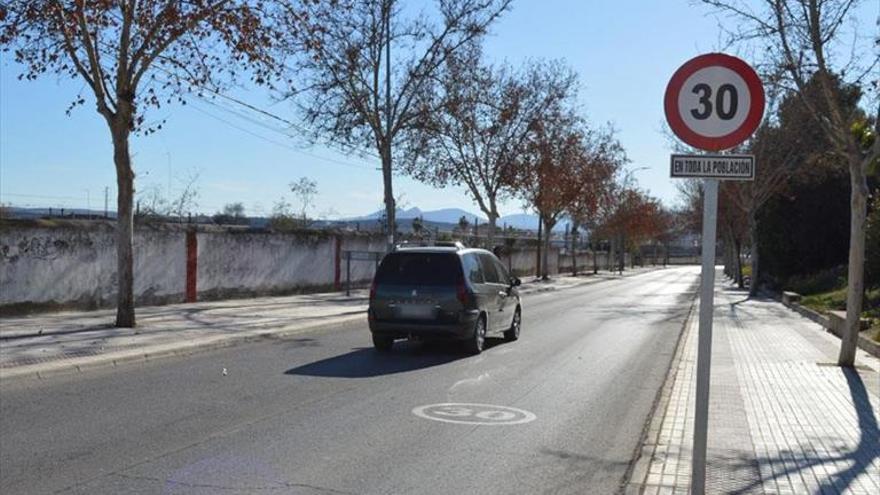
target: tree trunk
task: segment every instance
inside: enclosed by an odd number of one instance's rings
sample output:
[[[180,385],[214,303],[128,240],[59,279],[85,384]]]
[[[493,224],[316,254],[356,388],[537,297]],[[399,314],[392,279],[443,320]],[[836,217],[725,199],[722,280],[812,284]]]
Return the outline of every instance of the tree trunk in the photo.
[[[591,245],[593,253],[593,273],[594,275],[598,273],[597,249],[597,244],[596,242],[592,240],[594,235],[591,231]]]
[[[387,238],[386,245],[386,251],[389,252],[393,250],[396,242],[396,206],[393,194],[391,169],[392,163],[390,152],[390,146],[386,145],[382,154],[382,167],[384,191],[384,201],[386,213],[386,234]]]
[[[616,236],[612,235],[609,240],[609,250],[608,255],[606,260],[607,270],[613,274],[615,270],[616,264]]]
[[[577,222],[572,222],[571,234],[570,241],[572,261],[572,272],[573,276],[577,276],[577,270],[576,247],[576,235],[578,227]]]
[[[731,279],[735,279],[734,272],[734,259],[733,250],[734,252],[732,237],[727,235],[724,243],[725,247],[724,258],[724,273]]]
[[[134,174],[132,170],[129,151],[129,141],[130,131],[125,124],[112,125],[111,131],[114,151],[114,162],[116,169],[118,190],[117,203],[117,306],[116,327],[131,328],[136,325],[133,290],[133,216]]]
[[[487,216],[488,216],[487,230],[487,248],[491,250],[495,247],[495,237],[496,225],[498,214],[489,212]]]
[[[759,284],[759,256],[758,252],[757,215],[753,212],[749,217],[750,252],[750,260],[751,272],[750,279],[749,296],[753,297],[757,295]]]
[[[537,245],[536,275],[539,279],[541,275],[541,270],[542,238],[542,234],[543,222],[539,217],[539,221],[537,239],[538,240]]]
[[[743,288],[742,271],[742,246],[739,240],[735,240],[733,243],[733,253],[734,259],[733,267],[736,283],[737,288],[741,289]]]
[[[543,243],[544,243],[542,263],[541,276],[542,280],[549,280],[549,268],[548,264],[549,258],[550,244],[552,229],[555,223],[546,222],[544,225],[544,238]]]
[[[725,255],[724,270],[727,276],[736,283],[736,241],[731,229],[728,228],[724,237]]]
[[[850,164],[851,186],[851,227],[848,269],[847,306],[846,324],[842,339],[838,365],[848,367],[853,367],[860,325],[859,324],[862,310],[864,287],[864,274],[866,227],[866,211],[868,190],[865,173],[865,167],[858,158],[852,158]]]

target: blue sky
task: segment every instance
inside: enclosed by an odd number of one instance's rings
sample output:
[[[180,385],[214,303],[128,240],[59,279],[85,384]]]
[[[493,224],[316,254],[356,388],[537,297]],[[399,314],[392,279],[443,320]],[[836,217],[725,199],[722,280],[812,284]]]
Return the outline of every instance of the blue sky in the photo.
[[[698,54],[716,50],[720,45],[717,21],[709,10],[688,0],[519,0],[494,28],[485,45],[488,58],[515,64],[529,58],[562,58],[581,75],[580,104],[593,124],[613,123],[635,169],[647,167],[634,173],[641,186],[670,205],[676,201],[675,185],[668,177],[669,145],[661,130],[663,124],[662,95],[669,77],[681,63]],[[195,99],[190,105],[165,108],[148,114],[148,120],[168,119],[162,131],[147,137],[134,137],[132,144],[138,189],[178,192],[187,176],[198,172],[199,210],[212,214],[228,202],[243,202],[249,214],[266,214],[283,195],[292,200],[286,184],[304,175],[317,180],[319,193],[313,214],[339,216],[359,215],[381,208],[381,177],[377,161],[344,155],[321,147],[303,148],[300,144]],[[64,111],[83,83],[49,76],[32,83],[16,80],[20,68],[6,55],[0,63],[0,202],[26,206],[103,207],[105,187],[109,187],[111,208],[115,201],[115,176],[108,130],[86,94],[88,103],[68,117]],[[435,190],[402,176],[395,179],[395,195],[403,194],[404,204],[425,209],[456,207],[479,212],[461,188]],[[265,106],[281,116],[294,114],[286,103],[269,104],[260,90],[236,92],[241,99]],[[522,211],[521,201],[510,200],[501,207],[503,215]]]

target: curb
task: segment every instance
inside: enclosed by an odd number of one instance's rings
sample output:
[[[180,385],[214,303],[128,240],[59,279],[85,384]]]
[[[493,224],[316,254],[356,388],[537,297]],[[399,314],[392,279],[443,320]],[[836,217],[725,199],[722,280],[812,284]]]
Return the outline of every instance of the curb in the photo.
[[[818,324],[822,327],[823,331],[839,338],[841,337],[831,329],[830,318],[812,309],[802,305],[797,302],[785,302],[778,293],[766,293],[773,299],[790,309]],[[876,358],[880,358],[880,345],[867,336],[861,334],[865,331],[859,333],[857,341],[857,347]],[[869,332],[873,330],[866,330]]]
[[[364,318],[364,314],[358,314],[349,316],[333,317],[333,321],[278,330],[257,330],[242,334],[213,336],[187,342],[158,345],[141,349],[122,351],[101,356],[93,356],[0,369],[0,382],[28,378],[45,379],[57,376],[85,372],[139,362],[147,362],[167,357],[180,356],[187,356],[230,347],[245,343],[282,338],[303,333],[321,330]]]
[[[626,495],[640,495],[644,492],[651,462],[666,416],[665,412],[668,407],[673,387],[677,377],[678,369],[684,350],[684,345],[694,311],[697,306],[699,298],[699,291],[697,290],[689,308],[677,340],[665,381],[657,393],[646,423],[636,448],[637,457],[633,455],[633,460],[618,493]],[[657,412],[664,411],[662,415]]]

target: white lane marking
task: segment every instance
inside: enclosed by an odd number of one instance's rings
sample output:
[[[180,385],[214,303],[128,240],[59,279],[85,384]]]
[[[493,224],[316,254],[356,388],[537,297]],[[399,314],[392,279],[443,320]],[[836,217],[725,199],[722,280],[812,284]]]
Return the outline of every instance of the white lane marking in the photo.
[[[512,425],[529,423],[537,418],[535,414],[525,410],[506,406],[472,403],[439,403],[420,406],[412,409],[412,413],[421,418],[448,423],[478,425]]]
[[[458,381],[451,386],[448,391],[451,392],[455,390],[458,386],[465,385],[477,384],[481,381],[490,377],[489,372],[481,374],[479,377],[473,378],[463,379]]]

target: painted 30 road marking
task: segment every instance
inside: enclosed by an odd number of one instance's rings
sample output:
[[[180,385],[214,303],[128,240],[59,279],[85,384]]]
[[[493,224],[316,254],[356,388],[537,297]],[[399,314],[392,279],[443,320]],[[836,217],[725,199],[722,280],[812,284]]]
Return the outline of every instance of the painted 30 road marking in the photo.
[[[529,423],[537,418],[535,414],[521,409],[505,406],[487,404],[465,403],[441,403],[419,406],[413,409],[412,414],[425,419],[449,423],[475,425],[513,425]]]

